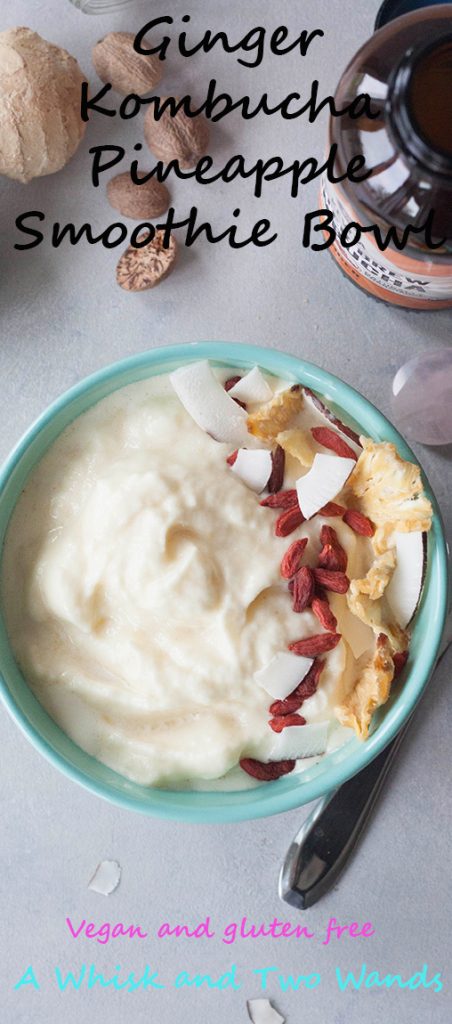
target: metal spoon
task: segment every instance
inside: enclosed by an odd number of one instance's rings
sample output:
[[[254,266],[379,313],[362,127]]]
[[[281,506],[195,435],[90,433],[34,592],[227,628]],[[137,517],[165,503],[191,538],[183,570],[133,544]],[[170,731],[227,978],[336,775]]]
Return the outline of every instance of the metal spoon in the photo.
[[[325,796],[316,806],[295,837],[287,853],[279,878],[279,895],[282,900],[302,910],[310,908],[329,891],[344,868],[369,819],[394,759],[411,721],[411,717],[389,746],[364,769],[334,792]],[[452,642],[452,612],[448,617],[438,662]]]

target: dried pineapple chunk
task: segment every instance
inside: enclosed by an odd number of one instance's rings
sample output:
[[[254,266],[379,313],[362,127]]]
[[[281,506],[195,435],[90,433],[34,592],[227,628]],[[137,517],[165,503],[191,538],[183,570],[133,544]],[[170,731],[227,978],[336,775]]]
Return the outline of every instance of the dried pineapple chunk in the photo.
[[[372,629],[376,637],[375,652],[358,674],[350,693],[336,710],[336,716],[343,725],[353,727],[361,739],[367,739],[373,712],[388,700],[392,680],[394,676],[394,654],[406,651],[409,643],[408,635],[395,620],[385,593],[397,566],[397,553],[394,543],[394,533],[426,532],[431,528],[433,511],[430,500],[424,495],[420,467],[403,460],[392,443],[376,443],[365,437],[360,437],[363,451],[348,481],[346,495],[347,499],[358,499],[359,508],[377,527],[371,542],[376,557],[367,574],[361,579],[352,580],[346,597],[350,612]]]
[[[298,428],[284,431],[277,435],[276,441],[284,450],[289,455],[295,458],[305,467],[310,468],[314,460],[315,452],[314,446],[310,442],[310,435],[305,431]]]
[[[392,657],[390,642],[385,634],[380,634],[377,639],[375,651],[367,664],[359,675],[352,689],[341,705],[335,708],[335,713],[337,718],[342,725],[354,728],[359,738],[363,740],[367,739],[372,716],[375,710],[386,703],[389,697],[392,682],[394,675],[394,663]]]
[[[396,553],[395,548],[391,548],[376,558],[366,575],[363,579],[356,579],[352,581],[354,592],[363,595],[368,595],[372,601],[376,601],[382,598],[385,590],[391,579],[396,566]]]
[[[303,401],[301,388],[298,384],[278,394],[268,403],[263,406],[256,412],[249,416],[247,422],[249,432],[260,439],[270,442],[274,442],[279,434],[287,429],[295,417],[301,410]]]
[[[378,528],[373,540],[374,549],[380,554],[387,549],[387,537],[394,529],[401,532],[426,531],[430,530],[432,519],[432,508],[430,502],[423,492],[423,487],[420,468],[416,465],[405,461],[400,457],[394,445],[390,443],[378,443],[364,437],[360,437],[363,451],[348,482],[348,491],[359,499],[359,508]]]
[[[368,572],[364,578],[351,580],[347,598],[348,607],[353,614],[364,623],[371,627],[376,635],[384,634],[389,638],[393,651],[402,652],[408,647],[408,636],[394,620],[384,599],[384,592],[392,577],[396,564],[396,549],[392,548],[376,558]]]

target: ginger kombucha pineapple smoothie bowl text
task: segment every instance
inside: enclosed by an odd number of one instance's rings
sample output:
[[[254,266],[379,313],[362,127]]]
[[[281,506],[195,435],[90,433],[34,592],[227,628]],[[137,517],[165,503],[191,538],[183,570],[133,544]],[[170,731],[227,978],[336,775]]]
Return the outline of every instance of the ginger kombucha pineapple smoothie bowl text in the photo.
[[[438,508],[411,452],[389,422],[358,393],[322,369],[277,351],[230,343],[200,343],[153,350],[103,370],[63,395],[32,427],[3,468],[0,481],[2,693],[7,708],[34,745],[70,777],[115,803],[151,814],[199,822],[243,820],[291,809],[328,792],[363,767],[390,741],[412,711],[430,677],[439,648],[447,604],[447,554]]]

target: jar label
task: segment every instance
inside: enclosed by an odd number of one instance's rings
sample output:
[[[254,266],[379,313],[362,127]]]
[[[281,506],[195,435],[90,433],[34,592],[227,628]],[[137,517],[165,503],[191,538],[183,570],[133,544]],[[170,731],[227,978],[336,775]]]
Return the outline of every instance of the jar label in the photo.
[[[350,221],[360,222],[352,208],[348,209],[335,186],[323,178],[321,187],[320,202],[321,207],[330,210],[334,218],[333,226],[336,232],[336,238],[330,250],[340,267],[359,286],[375,296],[391,303],[419,309],[439,308],[452,306],[452,264],[441,261],[414,259],[391,249],[383,253],[368,236],[363,236],[350,250],[341,245],[340,236]]]

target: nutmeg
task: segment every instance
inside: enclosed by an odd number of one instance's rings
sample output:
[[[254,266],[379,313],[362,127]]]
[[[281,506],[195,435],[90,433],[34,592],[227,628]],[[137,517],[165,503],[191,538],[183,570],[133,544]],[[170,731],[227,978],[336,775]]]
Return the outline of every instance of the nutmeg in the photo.
[[[111,32],[95,45],[92,52],[92,58],[95,69],[100,79],[105,83],[110,83],[114,90],[124,95],[131,93],[142,96],[154,89],[161,79],[163,74],[162,64],[157,56],[139,54],[132,48],[135,37],[134,33],[116,32]],[[148,46],[150,41],[145,40]]]
[[[177,253],[177,247],[175,239],[171,236],[168,248],[163,247],[164,230],[158,230],[150,242],[138,249],[130,245],[121,256],[116,269],[116,281],[123,289],[136,292],[150,289],[155,287],[169,275],[173,269]],[[144,242],[146,236],[145,232],[138,236],[137,242]]]
[[[157,158],[166,163],[173,159],[178,159],[181,168],[189,168],[195,165],[201,156],[205,155],[209,139],[209,124],[201,114],[191,119],[180,109],[173,118],[167,108],[157,121],[154,116],[154,108],[152,104],[146,113],[144,121],[144,134],[147,144]]]
[[[152,219],[160,216],[168,209],[170,198],[168,190],[164,184],[153,178],[140,184],[136,184],[132,181],[128,172],[124,172],[111,179],[107,185],[107,197],[112,207],[117,210],[124,216],[138,220]]]

